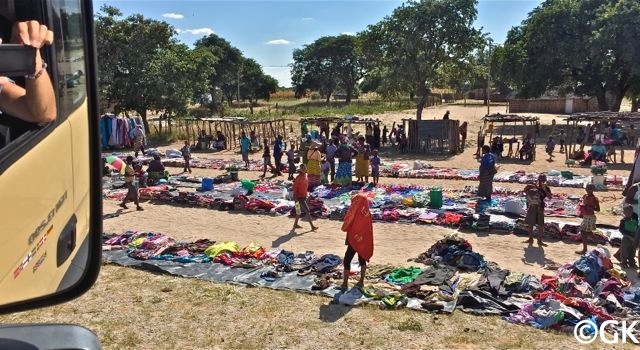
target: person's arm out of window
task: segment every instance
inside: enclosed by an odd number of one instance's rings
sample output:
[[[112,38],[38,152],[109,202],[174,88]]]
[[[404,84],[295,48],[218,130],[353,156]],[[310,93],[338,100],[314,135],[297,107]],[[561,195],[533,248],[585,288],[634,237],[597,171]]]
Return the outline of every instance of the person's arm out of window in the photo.
[[[40,54],[40,48],[53,42],[53,32],[36,21],[17,22],[13,27],[12,42],[37,48],[35,62],[35,70],[34,74],[26,77],[26,84],[25,88],[8,82],[3,84],[0,96],[0,109],[5,112],[16,117],[32,123],[45,123],[54,121],[57,114],[56,101],[52,83]]]

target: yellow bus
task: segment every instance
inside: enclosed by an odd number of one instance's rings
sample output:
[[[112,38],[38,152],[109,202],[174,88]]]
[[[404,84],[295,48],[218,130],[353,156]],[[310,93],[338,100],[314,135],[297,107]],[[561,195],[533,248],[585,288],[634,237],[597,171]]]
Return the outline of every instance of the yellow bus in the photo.
[[[91,1],[71,0],[0,0],[0,61],[8,61],[12,56],[2,46],[11,41],[11,30],[14,23],[34,20],[47,26],[55,34],[53,43],[40,49],[45,68],[53,84],[57,109],[55,121],[43,124],[28,123],[7,113],[0,114],[0,312],[9,312],[67,301],[89,289],[97,277],[100,265],[101,237],[101,163],[99,141],[96,55]],[[18,85],[25,85],[25,76],[9,76]],[[0,72],[0,76],[7,76],[6,72]]]

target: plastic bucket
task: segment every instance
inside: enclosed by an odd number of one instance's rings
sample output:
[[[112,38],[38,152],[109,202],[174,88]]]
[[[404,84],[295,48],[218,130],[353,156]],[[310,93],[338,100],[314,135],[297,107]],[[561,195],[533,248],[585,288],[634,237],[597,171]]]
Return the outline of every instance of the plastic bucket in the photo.
[[[430,199],[429,206],[437,209],[441,208],[443,204],[443,200],[442,189],[438,188],[433,188],[435,189],[431,189],[429,195],[430,195]]]
[[[214,182],[213,178],[208,177],[204,177],[202,180],[202,189],[206,191],[208,191],[213,190],[214,186]]]

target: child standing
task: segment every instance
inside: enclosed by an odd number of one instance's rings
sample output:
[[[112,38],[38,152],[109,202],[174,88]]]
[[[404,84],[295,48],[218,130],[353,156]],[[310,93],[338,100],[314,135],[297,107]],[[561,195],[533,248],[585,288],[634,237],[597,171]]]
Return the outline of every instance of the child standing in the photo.
[[[553,153],[555,146],[555,142],[553,138],[553,137],[550,136],[547,142],[546,147],[546,152],[549,156],[549,161],[551,161],[553,157]]]
[[[296,171],[295,160],[295,153],[293,147],[289,148],[286,154],[287,154],[288,168],[288,180],[294,180],[294,175]]]
[[[329,181],[330,165],[326,158],[322,158],[320,167],[321,169],[321,173],[322,177],[321,178],[321,183],[324,185],[328,184]]]
[[[184,161],[184,167],[183,172],[187,172],[191,173],[190,163],[191,155],[190,146],[188,141],[185,141],[183,146],[180,151],[181,151]]]
[[[619,257],[621,268],[636,267],[635,257],[636,239],[636,232],[638,228],[638,215],[633,212],[633,208],[630,206],[625,206],[623,209],[624,218],[620,220],[619,230],[623,235],[621,246],[619,252]]]
[[[547,184],[547,179],[545,174],[539,174],[536,185],[529,184],[523,189],[527,199],[527,211],[525,221],[528,226],[529,235],[528,244],[533,244],[533,230],[536,225],[538,229],[538,246],[547,246],[542,240],[544,232],[544,216],[545,198],[552,196],[551,191]]]
[[[307,202],[308,190],[308,179],[306,171],[306,167],[303,163],[300,166],[299,174],[296,178],[293,184],[293,198],[295,202],[295,220],[292,232],[299,228],[303,228],[298,223],[300,218],[301,210],[304,209],[307,215],[308,220],[310,224],[312,231],[316,231],[318,227],[313,224],[311,215],[309,207]]]
[[[596,228],[596,220],[595,211],[600,212],[599,202],[598,198],[593,193],[596,187],[592,184],[587,184],[585,188],[587,194],[583,196],[580,206],[582,210],[583,218],[580,228],[583,245],[583,251],[576,251],[576,253],[582,255],[587,252],[587,241],[592,235]]]
[[[265,140],[263,150],[263,156],[262,154],[263,162],[263,174],[259,177],[263,178],[265,177],[267,169],[267,167],[270,167],[272,173],[276,173],[276,170],[272,164],[271,163],[271,154],[268,142],[269,141]]]
[[[565,133],[563,129],[561,129],[559,133],[559,143],[560,147],[559,151],[560,153],[564,153],[565,151]]]
[[[378,150],[374,149],[372,153],[372,157],[370,158],[371,172],[371,173],[373,180],[374,185],[378,185],[380,171],[379,169],[381,161],[378,155]]]

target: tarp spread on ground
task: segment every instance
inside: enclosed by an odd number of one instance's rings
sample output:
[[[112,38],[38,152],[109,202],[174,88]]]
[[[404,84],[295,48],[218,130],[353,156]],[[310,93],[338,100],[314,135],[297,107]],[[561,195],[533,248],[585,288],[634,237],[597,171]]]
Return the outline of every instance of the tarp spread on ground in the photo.
[[[435,168],[423,162],[416,161],[412,164],[406,163],[383,163],[380,167],[380,175],[384,177],[432,179],[465,180],[478,180],[480,171],[449,168]],[[558,171],[552,170],[547,173],[547,181],[550,186],[581,188],[588,183],[592,183],[592,177],[573,174],[569,171]],[[228,159],[194,158],[190,162],[191,168],[201,168],[217,170],[223,170],[232,166],[242,170],[246,167],[241,160]],[[521,170],[514,172],[500,172],[495,175],[494,180],[496,182],[528,184],[536,182],[539,173],[529,173]],[[608,188],[619,189],[627,182],[626,177],[608,175],[604,178]],[[161,161],[166,166],[183,168],[185,160],[179,158],[166,158]],[[262,171],[264,164],[262,160],[250,160],[248,171]],[[152,158],[142,157],[138,159],[148,161]],[[103,157],[119,154],[112,154],[103,154]],[[127,154],[120,154],[123,158]]]
[[[482,315],[501,315],[507,322],[525,324],[544,329],[571,330],[580,320],[590,320],[598,325],[607,320],[618,319],[636,319],[640,312],[640,288],[633,286],[625,276],[625,272],[613,266],[610,253],[605,247],[598,247],[573,262],[561,265],[555,273],[538,277],[501,268],[473,250],[469,242],[452,234],[435,243],[414,260],[420,266],[396,267],[389,265],[371,265],[368,271],[365,287],[342,291],[335,285],[341,281],[343,269],[340,257],[333,254],[318,256],[308,251],[300,254],[280,249],[263,247],[255,243],[243,248],[234,242],[216,242],[208,240],[199,240],[195,242],[179,242],[172,238],[158,233],[128,231],[122,235],[103,235],[103,258],[106,262],[185,277],[191,277],[215,282],[240,284],[277,289],[314,293],[331,297],[337,302],[348,305],[372,303],[388,308],[404,307],[424,311],[451,313],[457,308],[465,312]],[[357,264],[351,268],[351,273],[358,274]]]
[[[313,216],[324,218],[342,220],[349,206],[351,196],[359,191],[364,191],[371,202],[371,213],[374,220],[381,222],[392,222],[447,226],[484,231],[501,232],[529,235],[522,221],[517,219],[524,217],[526,204],[524,199],[515,192],[496,188],[491,201],[482,200],[475,195],[476,189],[470,186],[460,189],[446,188],[442,189],[417,186],[379,185],[350,190],[339,187],[327,186],[319,186],[312,193],[309,204]],[[260,214],[281,215],[293,215],[294,202],[286,197],[285,192],[290,182],[264,180],[255,185],[253,194],[248,196],[240,181],[215,185],[214,190],[204,192],[183,190],[167,185],[154,186],[140,189],[140,198],[175,205],[185,205],[222,210],[242,210]],[[575,207],[579,198],[556,192],[547,202],[545,214],[551,217],[576,217]],[[570,241],[580,241],[581,237],[577,223],[567,223],[546,221],[544,237]],[[126,189],[122,189],[123,182],[112,179],[105,179],[103,197],[108,199],[121,200],[126,194]],[[430,194],[433,189],[442,191],[442,206],[438,208],[430,208]],[[592,239],[593,243],[605,243],[609,238],[602,232],[596,232]],[[193,181],[193,178],[179,178],[181,182]],[[495,214],[509,214],[509,217]]]

